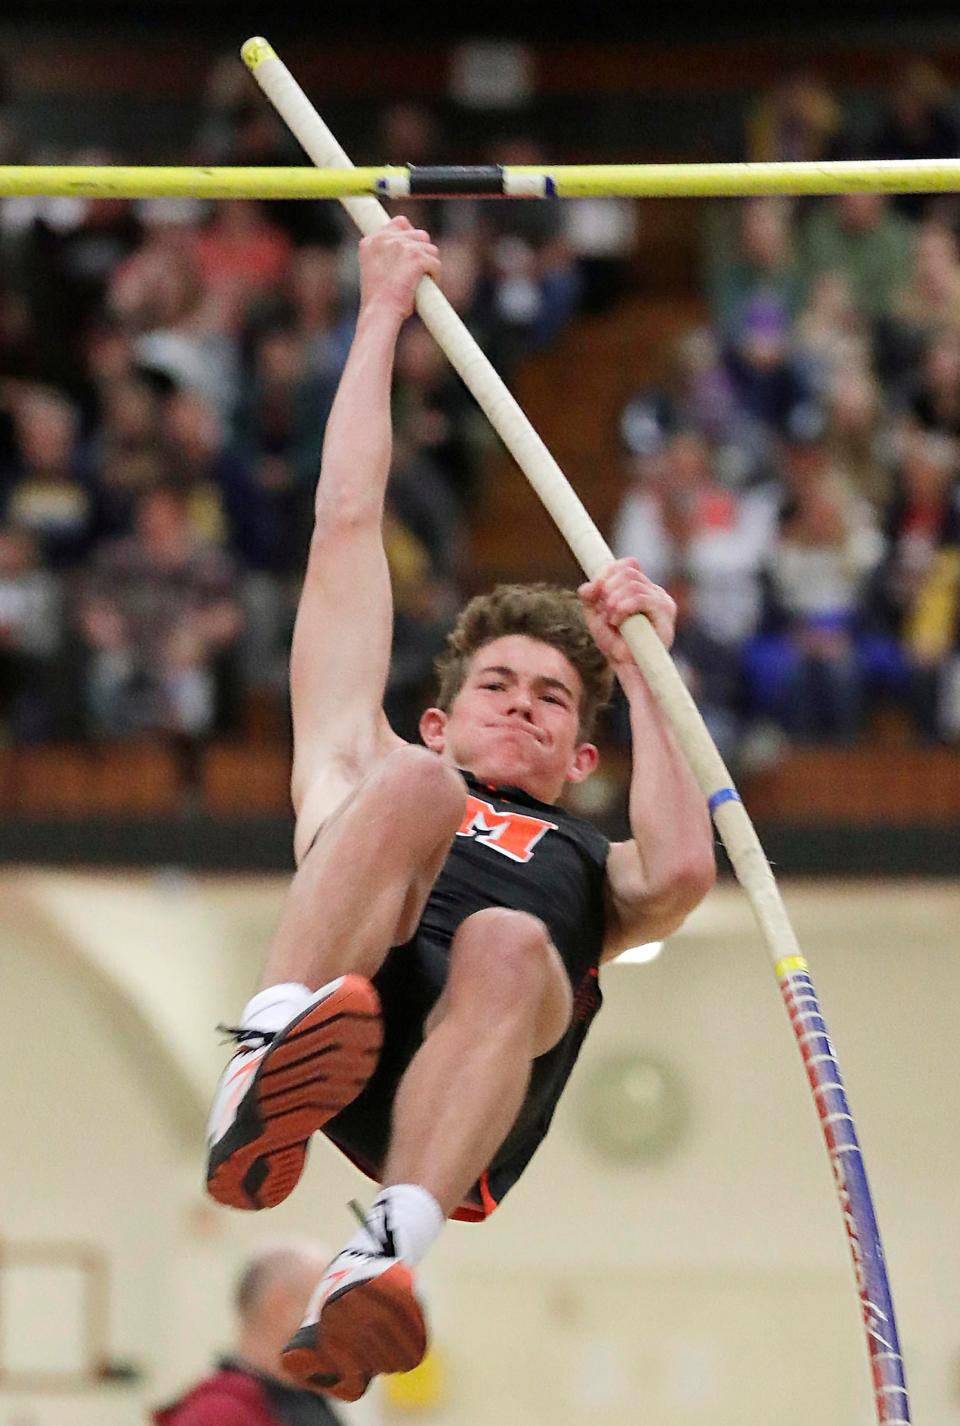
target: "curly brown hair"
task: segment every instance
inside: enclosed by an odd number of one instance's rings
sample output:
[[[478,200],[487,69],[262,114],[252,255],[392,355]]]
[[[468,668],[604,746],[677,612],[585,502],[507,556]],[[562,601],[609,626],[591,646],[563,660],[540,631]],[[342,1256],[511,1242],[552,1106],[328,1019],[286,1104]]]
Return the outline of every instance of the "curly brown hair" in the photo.
[[[483,646],[506,635],[524,635],[557,648],[577,671],[582,683],[578,737],[582,740],[590,738],[598,712],[611,697],[614,676],[609,664],[591,636],[579,598],[574,590],[545,583],[527,584],[503,584],[470,600],[461,612],[434,666],[439,680],[436,705],[448,713],[466,678],[472,656]]]

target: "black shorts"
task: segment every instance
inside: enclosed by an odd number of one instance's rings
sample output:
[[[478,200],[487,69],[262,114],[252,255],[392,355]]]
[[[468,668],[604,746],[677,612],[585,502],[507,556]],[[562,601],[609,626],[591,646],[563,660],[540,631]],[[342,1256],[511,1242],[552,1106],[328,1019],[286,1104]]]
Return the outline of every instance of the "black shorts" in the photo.
[[[380,1182],[390,1139],[393,1102],[401,1077],[422,1043],[425,1022],[446,984],[449,958],[448,947],[431,939],[421,927],[411,941],[392,949],[373,980],[381,1000],[384,1025],[384,1041],[378,1065],[361,1094],[325,1125],[323,1132],[356,1166]],[[560,1094],[582,1042],[586,1027],[576,1014],[570,1028],[555,1047],[535,1060],[528,1092],[515,1123],[494,1158],[453,1216],[466,1221],[479,1221],[488,1216],[522,1172],[546,1132]],[[589,988],[600,1002],[594,972]]]

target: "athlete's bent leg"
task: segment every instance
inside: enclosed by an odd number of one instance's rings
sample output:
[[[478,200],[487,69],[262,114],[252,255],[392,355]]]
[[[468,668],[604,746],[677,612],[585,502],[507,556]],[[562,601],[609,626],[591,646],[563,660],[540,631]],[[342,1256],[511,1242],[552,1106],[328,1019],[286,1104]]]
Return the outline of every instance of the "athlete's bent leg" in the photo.
[[[391,1144],[384,1176],[385,1187],[361,1231],[330,1265],[312,1298],[304,1322],[283,1355],[284,1369],[296,1379],[345,1400],[356,1400],[377,1373],[410,1370],[426,1351],[426,1328],[410,1270],[504,1142],[523,1103],[534,1059],[557,1043],[569,1024],[572,1001],[567,975],[543,924],[531,915],[492,907],[467,918],[454,937],[447,986],[428,1024],[426,1039],[404,1075],[395,1098]]]
[[[491,908],[473,914],[460,926],[452,945],[449,977],[442,997],[428,1023],[426,1038],[399,1085],[394,1105],[391,1144],[384,1175],[384,1184],[415,1183],[428,1190],[447,1216],[457,1207],[503,1143],[518,1114],[528,1087],[533,1059],[551,1049],[566,1031],[573,1008],[568,975],[543,923],[529,915],[503,908]]]
[[[382,1038],[378,996],[369,981],[392,945],[410,939],[466,806],[462,778],[426,749],[407,746],[386,755],[357,787],[323,831],[295,874],[270,951],[262,989],[250,1002],[235,1033],[239,1047],[223,1075],[215,1097],[209,1127],[208,1192],[221,1203],[238,1208],[272,1207],[284,1199],[301,1177],[310,1136],[359,1095],[376,1065]]]

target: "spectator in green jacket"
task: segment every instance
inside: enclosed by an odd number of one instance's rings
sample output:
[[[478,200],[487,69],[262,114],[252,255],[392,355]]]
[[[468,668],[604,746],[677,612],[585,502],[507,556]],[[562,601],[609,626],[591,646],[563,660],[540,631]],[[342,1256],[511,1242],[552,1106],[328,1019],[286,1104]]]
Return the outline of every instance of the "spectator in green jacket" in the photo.
[[[841,274],[848,282],[858,309],[869,320],[879,319],[890,309],[895,296],[908,278],[913,266],[914,231],[911,223],[891,210],[885,194],[856,192],[841,195],[811,211],[801,235],[801,260],[809,282],[828,272]]]

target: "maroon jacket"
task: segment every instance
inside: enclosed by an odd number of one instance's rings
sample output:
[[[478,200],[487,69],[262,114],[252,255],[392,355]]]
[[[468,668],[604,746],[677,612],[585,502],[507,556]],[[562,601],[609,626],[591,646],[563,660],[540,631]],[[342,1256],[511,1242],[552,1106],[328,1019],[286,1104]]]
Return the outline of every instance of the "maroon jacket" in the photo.
[[[155,1426],[338,1426],[338,1421],[327,1402],[315,1393],[293,1389],[258,1375],[243,1365],[226,1359],[217,1372],[199,1382],[175,1403],[158,1409],[151,1418]]]

